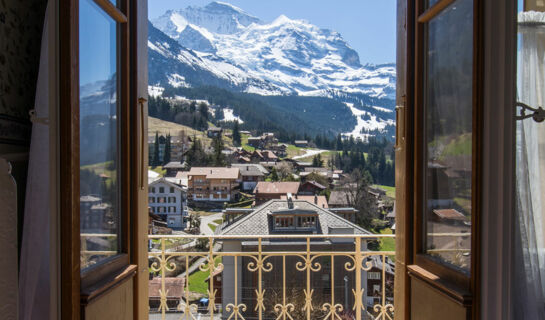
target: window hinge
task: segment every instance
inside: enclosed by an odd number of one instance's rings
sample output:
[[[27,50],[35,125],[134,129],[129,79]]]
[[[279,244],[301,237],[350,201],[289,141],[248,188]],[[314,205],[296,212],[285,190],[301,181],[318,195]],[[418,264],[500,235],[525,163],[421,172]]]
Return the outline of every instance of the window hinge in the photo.
[[[142,97],[138,97],[138,102],[140,106],[141,133],[141,139],[140,162],[141,169],[140,176],[140,189],[144,191],[144,183],[146,171],[144,160],[145,148],[146,136],[145,127],[145,123],[144,114],[145,116],[144,107],[145,109],[144,104],[148,100]]]
[[[528,105],[521,102],[517,102],[515,107],[520,107],[519,111],[519,115],[516,115],[515,118],[517,120],[523,120],[529,118],[533,118],[533,120],[539,123],[545,121],[545,110],[541,107],[535,108],[531,107]],[[527,109],[528,110],[533,112],[530,114],[526,114]]]
[[[406,99],[406,95],[402,95],[401,100],[401,105],[396,106],[395,111],[396,109],[396,133],[395,146],[395,150],[399,150],[403,147],[405,140],[405,113]]]

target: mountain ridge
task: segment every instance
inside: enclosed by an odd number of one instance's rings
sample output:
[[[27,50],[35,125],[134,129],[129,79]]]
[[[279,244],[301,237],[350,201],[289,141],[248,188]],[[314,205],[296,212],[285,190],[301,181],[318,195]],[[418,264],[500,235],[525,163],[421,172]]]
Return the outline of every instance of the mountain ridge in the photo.
[[[335,31],[318,27],[305,20],[293,20],[282,14],[269,24],[228,3],[215,1],[203,7],[190,6],[184,9],[170,10],[149,23],[149,33],[150,85],[161,87],[188,87],[213,86],[238,92],[268,96],[283,95],[317,96],[330,98],[346,103],[354,103],[357,109],[375,107],[393,110],[393,100],[395,96],[395,64],[362,64],[358,53]],[[390,118],[378,120],[391,123]],[[368,105],[371,100],[378,105]]]

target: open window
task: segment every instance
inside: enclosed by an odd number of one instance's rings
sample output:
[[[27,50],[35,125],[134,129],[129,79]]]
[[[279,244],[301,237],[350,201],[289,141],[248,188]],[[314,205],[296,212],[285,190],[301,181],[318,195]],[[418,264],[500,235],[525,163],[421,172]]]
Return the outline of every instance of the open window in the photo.
[[[146,87],[138,84],[146,82],[137,70],[146,72],[146,57],[138,56],[142,49],[137,42],[146,37],[146,19],[139,20],[139,14],[145,16],[145,1],[132,2],[127,0],[71,0],[59,7],[60,16],[60,157],[61,249],[62,319],[84,318],[89,314],[116,318],[106,306],[110,295],[126,295],[128,304],[119,307],[125,318],[132,318],[133,313],[126,310],[138,310],[139,292],[146,294],[137,275],[138,266],[145,267],[145,242],[139,241],[145,236],[147,224],[146,207],[147,197],[144,142]]]

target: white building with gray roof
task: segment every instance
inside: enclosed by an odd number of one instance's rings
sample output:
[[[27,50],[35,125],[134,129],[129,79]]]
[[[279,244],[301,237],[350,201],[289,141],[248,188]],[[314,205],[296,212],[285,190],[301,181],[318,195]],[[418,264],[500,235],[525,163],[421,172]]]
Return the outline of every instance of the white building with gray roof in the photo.
[[[264,256],[267,252],[286,253],[296,251],[305,253],[307,248],[307,238],[287,238],[286,235],[324,235],[324,238],[316,237],[311,238],[309,243],[311,252],[347,252],[347,256],[336,256],[334,262],[335,266],[334,273],[335,285],[331,288],[330,256],[318,257],[315,261],[321,263],[323,270],[312,274],[311,279],[317,301],[331,294],[331,290],[335,290],[335,295],[341,303],[346,300],[353,304],[352,290],[355,286],[355,271],[350,272],[345,269],[346,264],[353,261],[348,255],[355,250],[355,237],[338,238],[338,235],[368,235],[370,232],[330,211],[307,201],[290,199],[286,200],[271,200],[252,210],[246,209],[240,212],[238,217],[230,220],[216,229],[216,234],[231,236],[223,241],[223,252],[258,252],[258,236],[278,236],[282,238],[262,238],[261,245]],[[222,297],[223,309],[234,300],[235,284],[234,272],[238,272],[236,288],[257,288],[255,274],[248,271],[248,263],[255,260],[245,257],[239,257],[235,266],[235,257],[223,256]],[[282,256],[273,256],[268,259],[274,270],[263,275],[263,285],[271,292],[279,293],[282,275]],[[304,275],[294,266],[302,259],[294,254],[288,254],[285,261],[286,267],[285,277],[289,280],[287,286],[304,286],[305,280],[295,280]],[[245,315],[246,319],[253,318],[257,301],[254,290],[237,289],[238,302],[245,303],[248,308]],[[362,287],[366,293],[366,272],[361,270]],[[367,251],[367,243],[369,239],[361,240],[361,249]],[[265,307],[272,309],[272,304]],[[335,238],[327,237],[335,234]]]

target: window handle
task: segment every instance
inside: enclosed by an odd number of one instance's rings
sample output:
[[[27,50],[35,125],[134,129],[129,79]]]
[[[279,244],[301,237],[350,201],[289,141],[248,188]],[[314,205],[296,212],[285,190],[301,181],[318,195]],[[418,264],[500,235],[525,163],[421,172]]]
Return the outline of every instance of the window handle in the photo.
[[[140,177],[140,189],[144,191],[144,186],[145,168],[144,161],[145,139],[146,135],[145,134],[145,124],[144,113],[145,115],[144,108],[144,102],[145,104],[148,100],[142,97],[138,97],[138,102],[140,106],[140,110],[141,130],[141,142],[140,163],[141,168]]]
[[[405,140],[405,116],[406,94],[401,97],[402,101],[402,105],[400,106],[396,106],[395,111],[396,109],[396,132],[395,147],[394,145],[395,150],[400,150]]]

